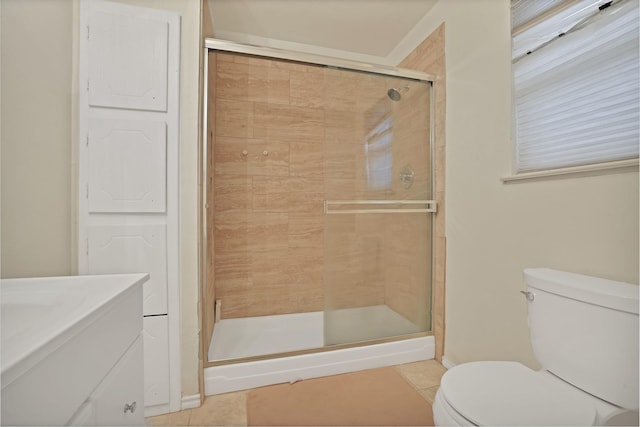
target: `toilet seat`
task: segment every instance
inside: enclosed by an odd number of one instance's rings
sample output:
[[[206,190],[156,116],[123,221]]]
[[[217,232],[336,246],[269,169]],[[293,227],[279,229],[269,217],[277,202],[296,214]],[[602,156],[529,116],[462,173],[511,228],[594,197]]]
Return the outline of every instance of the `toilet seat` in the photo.
[[[588,426],[595,425],[597,419],[596,408],[586,393],[574,388],[563,381],[532,370],[517,362],[473,362],[455,366],[444,374],[439,391],[444,404],[460,416],[459,419],[465,419],[476,425],[512,426],[523,425],[575,425]]]

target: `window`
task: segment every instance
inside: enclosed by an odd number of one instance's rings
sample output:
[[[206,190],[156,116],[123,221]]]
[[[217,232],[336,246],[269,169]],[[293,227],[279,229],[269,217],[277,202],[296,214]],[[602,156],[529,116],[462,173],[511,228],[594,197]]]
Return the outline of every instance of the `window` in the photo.
[[[384,111],[384,115],[377,118],[378,122],[373,125],[373,129],[366,135],[364,148],[365,152],[366,162],[367,185],[368,189],[374,191],[391,189],[393,182],[393,152],[392,148],[393,142],[393,117],[391,111]]]
[[[512,51],[514,90],[516,163],[515,168],[517,173],[577,166],[637,158],[640,137],[639,126],[640,109],[639,24],[638,0],[598,1],[590,0],[512,0]]]

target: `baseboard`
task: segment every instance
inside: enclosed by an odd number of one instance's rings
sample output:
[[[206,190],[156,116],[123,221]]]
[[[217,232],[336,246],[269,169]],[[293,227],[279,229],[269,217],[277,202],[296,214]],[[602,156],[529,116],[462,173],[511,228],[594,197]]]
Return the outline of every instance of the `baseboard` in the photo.
[[[447,370],[450,369],[456,365],[457,364],[453,362],[445,356],[443,356],[442,359],[442,364]]]
[[[145,406],[144,409],[144,418],[149,417],[161,415],[166,414],[171,412],[169,404],[162,404],[158,405],[150,406]]]
[[[168,404],[159,404],[161,405],[149,406],[144,407],[144,416],[149,417],[167,414],[173,411]],[[195,394],[193,395],[183,396],[181,400],[181,405],[180,410],[183,410],[197,408],[201,406],[201,398],[200,394]]]
[[[181,409],[183,410],[196,408],[200,407],[201,403],[201,398],[200,394],[195,394],[193,395],[183,396],[181,400]]]

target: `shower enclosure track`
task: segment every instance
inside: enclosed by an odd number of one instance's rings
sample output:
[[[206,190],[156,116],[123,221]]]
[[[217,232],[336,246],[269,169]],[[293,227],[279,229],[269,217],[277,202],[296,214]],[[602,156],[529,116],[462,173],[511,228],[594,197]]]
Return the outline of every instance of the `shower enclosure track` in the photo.
[[[205,38],[205,51],[212,50],[223,51],[274,58],[292,61],[347,69],[396,77],[403,77],[408,79],[426,81],[433,83],[436,79],[436,76],[423,72],[384,65],[367,63],[301,52],[296,52],[275,48],[258,46],[236,43],[224,40]]]

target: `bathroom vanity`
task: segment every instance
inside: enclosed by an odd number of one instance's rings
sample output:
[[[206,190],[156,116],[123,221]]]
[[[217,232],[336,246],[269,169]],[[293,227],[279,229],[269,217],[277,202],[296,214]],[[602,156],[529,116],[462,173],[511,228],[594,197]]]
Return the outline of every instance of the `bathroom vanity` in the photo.
[[[1,425],[144,425],[143,409],[144,377],[142,334],[142,283],[148,280],[149,274],[122,274],[116,275],[82,276],[0,280],[1,308]]]

